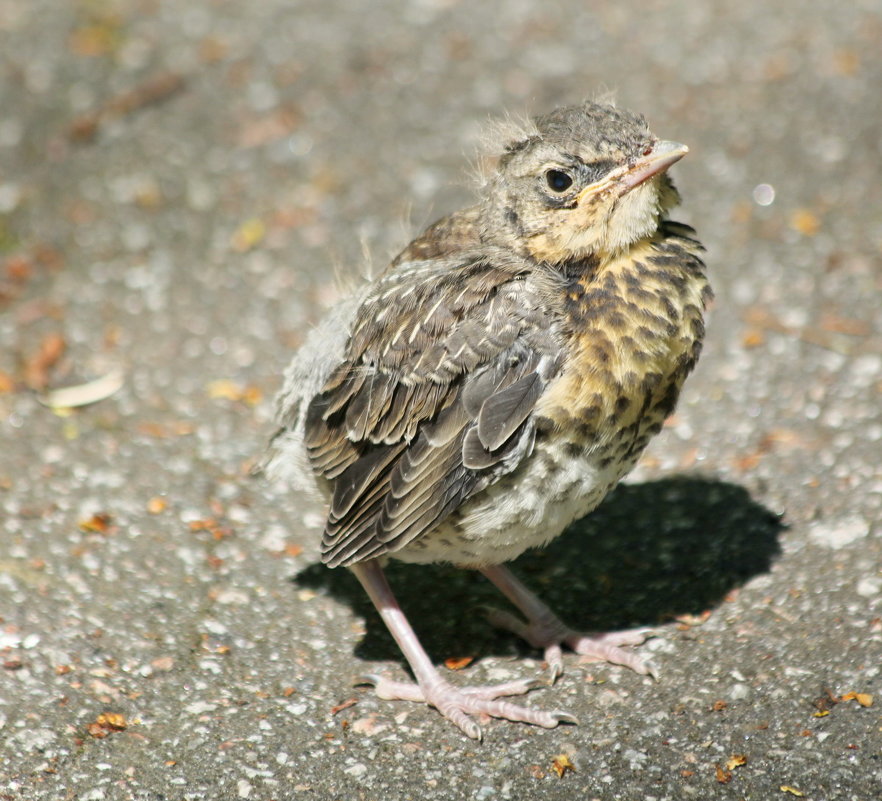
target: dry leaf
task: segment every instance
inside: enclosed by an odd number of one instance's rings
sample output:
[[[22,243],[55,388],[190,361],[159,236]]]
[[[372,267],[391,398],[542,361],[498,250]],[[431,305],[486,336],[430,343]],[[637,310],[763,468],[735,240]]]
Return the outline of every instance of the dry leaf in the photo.
[[[96,718],[96,722],[111,729],[120,730],[126,729],[128,725],[126,718],[121,713],[102,713]]]
[[[47,406],[55,409],[62,408],[75,408],[96,403],[111,396],[121,389],[124,384],[124,377],[122,371],[114,370],[93,381],[74,386],[66,387],[47,392],[39,397],[40,402]]]
[[[817,216],[810,210],[805,208],[801,208],[794,211],[790,219],[790,224],[793,229],[807,236],[813,236],[818,233],[820,226],[820,221]]]
[[[192,434],[196,428],[193,423],[182,421],[178,421],[167,425],[156,422],[142,422],[138,424],[137,429],[140,434],[159,439],[163,439],[175,436],[184,436]]]
[[[231,243],[232,249],[237,252],[245,252],[254,248],[263,240],[266,234],[266,226],[264,222],[258,218],[251,218],[240,225],[238,229],[234,232]]]
[[[333,716],[344,710],[353,706],[358,703],[358,698],[352,697],[341,703],[331,708],[331,715]]]
[[[711,610],[706,610],[698,615],[688,613],[675,616],[675,620],[684,626],[689,627],[699,626],[706,622],[711,617]]]
[[[842,696],[840,700],[844,702],[850,700],[854,700],[863,707],[871,707],[873,704],[873,695],[868,693],[849,692]]]
[[[89,518],[79,522],[79,527],[82,531],[87,532],[105,534],[110,533],[111,529],[112,516],[106,513],[96,513]]]
[[[221,379],[210,382],[205,389],[211,399],[224,399],[238,402],[242,401],[252,406],[256,406],[262,399],[263,395],[262,391],[258,388],[253,386],[243,386],[235,382],[228,379]]]
[[[787,785],[781,785],[779,788],[781,792],[788,793],[801,798],[805,796],[805,794],[797,789],[791,786]]]
[[[840,700],[828,687],[823,690],[825,694],[813,700],[813,704],[820,712],[828,712],[834,706],[840,702]]]
[[[721,784],[726,784],[732,781],[732,774],[730,770],[727,770],[718,764],[715,767],[715,771],[716,781]]]
[[[214,518],[207,518],[203,519],[190,521],[188,525],[190,531],[195,532],[208,531],[214,539],[219,540],[232,534],[232,530],[228,527],[223,526]]]
[[[155,496],[148,500],[147,507],[148,513],[155,515],[159,514],[167,508],[167,503],[166,499],[160,496]]]
[[[37,353],[27,360],[24,366],[24,379],[27,386],[31,389],[41,391],[49,384],[49,371],[62,357],[66,349],[66,342],[61,334],[53,333],[45,336],[41,342]]]
[[[100,713],[94,722],[87,725],[87,731],[92,737],[100,739],[105,737],[112,733],[125,730],[129,725],[124,715],[117,713]]]
[[[742,754],[737,754],[730,757],[727,761],[725,766],[727,770],[731,771],[735,768],[745,765],[747,762],[747,756]]]
[[[444,660],[445,667],[451,670],[460,670],[466,667],[474,661],[474,657],[461,657],[459,658],[449,658]]]
[[[144,107],[164,101],[182,89],[186,83],[184,77],[176,73],[164,72],[150,77],[129,91],[120,94],[112,98],[95,111],[77,117],[70,126],[68,132],[69,139],[79,142],[88,142],[94,138],[100,126],[110,120],[127,115]]]
[[[765,336],[762,330],[755,328],[747,328],[742,335],[742,346],[749,349],[761,346],[765,344]]]
[[[558,776],[561,779],[567,771],[575,772],[576,768],[566,754],[560,754],[552,760],[552,768]]]

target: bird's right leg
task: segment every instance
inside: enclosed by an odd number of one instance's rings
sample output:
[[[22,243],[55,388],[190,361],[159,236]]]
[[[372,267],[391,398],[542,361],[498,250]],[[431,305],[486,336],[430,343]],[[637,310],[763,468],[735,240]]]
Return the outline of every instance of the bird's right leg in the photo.
[[[563,673],[562,645],[566,644],[575,652],[598,661],[622,665],[631,669],[639,674],[655,676],[653,668],[638,655],[623,647],[639,645],[654,634],[651,628],[642,628],[606,633],[586,633],[575,631],[563,623],[542,600],[531,591],[505,565],[482,567],[481,572],[496,585],[527,618],[526,622],[505,611],[492,610],[489,620],[495,625],[512,631],[535,647],[544,648],[545,658],[551,670],[552,683]]]
[[[458,687],[446,681],[431,662],[395,598],[378,561],[373,559],[351,566],[352,570],[370,597],[390,632],[398,644],[416,679],[416,683],[394,681],[374,675],[365,678],[375,686],[377,696],[385,699],[423,702],[435,707],[442,715],[452,721],[469,737],[481,739],[481,727],[469,716],[483,714],[494,717],[534,724],[546,728],[552,728],[563,722],[577,722],[573,716],[561,711],[549,712],[518,706],[508,701],[498,700],[500,697],[523,694],[539,684],[535,681],[523,680],[483,687]]]

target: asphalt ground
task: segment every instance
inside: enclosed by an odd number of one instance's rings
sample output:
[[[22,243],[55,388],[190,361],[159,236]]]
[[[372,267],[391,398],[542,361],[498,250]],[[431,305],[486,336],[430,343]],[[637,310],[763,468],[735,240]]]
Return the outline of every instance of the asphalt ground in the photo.
[[[882,797],[882,527],[882,304],[882,48],[882,7],[877,0],[709,3],[345,2],[98,0],[0,2],[0,799],[253,799],[512,799],[872,801]],[[351,576],[317,564],[320,509],[249,474],[271,430],[272,399],[293,350],[342,290],[385,260],[423,225],[470,200],[469,167],[489,118],[543,111],[610,89],[622,105],[645,113],[657,135],[687,143],[692,152],[672,171],[685,199],[680,217],[699,231],[717,296],[705,351],[676,414],[624,486],[545,551],[525,555],[513,567],[573,624],[590,629],[652,624],[659,635],[641,648],[659,669],[659,681],[569,655],[557,686],[531,692],[529,704],[571,710],[582,723],[550,730],[489,721],[482,744],[469,741],[431,709],[378,700],[351,680],[369,671],[405,676],[401,657]],[[446,567],[392,566],[390,579],[435,661],[473,659],[451,679],[475,682],[542,674],[541,655],[487,624],[480,610],[505,603],[482,578]],[[101,400],[65,412],[65,386]]]

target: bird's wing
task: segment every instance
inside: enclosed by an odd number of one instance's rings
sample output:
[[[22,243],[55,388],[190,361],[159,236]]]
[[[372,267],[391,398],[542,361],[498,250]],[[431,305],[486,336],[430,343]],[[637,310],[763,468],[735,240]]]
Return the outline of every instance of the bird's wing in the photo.
[[[331,482],[332,496],[322,547],[324,561],[332,566],[348,564],[397,550],[431,529],[467,499],[512,469],[531,451],[535,434],[533,406],[559,365],[555,327],[533,287],[525,264],[502,250],[477,255],[404,263],[383,277],[365,299],[355,316],[345,357],[310,404],[306,418],[306,444],[312,468]]]

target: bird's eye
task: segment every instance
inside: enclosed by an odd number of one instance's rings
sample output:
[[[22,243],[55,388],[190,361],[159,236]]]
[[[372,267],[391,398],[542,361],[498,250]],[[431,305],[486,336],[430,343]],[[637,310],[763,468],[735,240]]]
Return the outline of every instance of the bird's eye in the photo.
[[[571,187],[573,183],[573,179],[571,175],[561,170],[553,169],[549,169],[545,175],[546,181],[549,187],[552,191],[560,193],[565,191]]]

